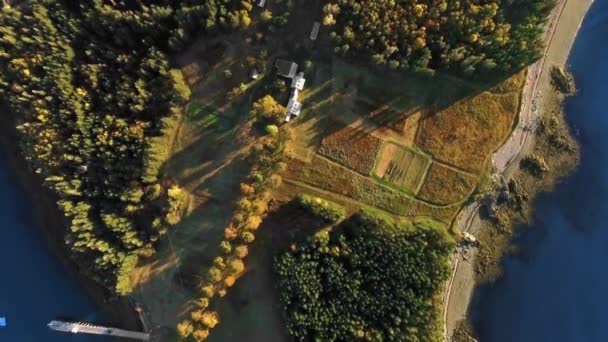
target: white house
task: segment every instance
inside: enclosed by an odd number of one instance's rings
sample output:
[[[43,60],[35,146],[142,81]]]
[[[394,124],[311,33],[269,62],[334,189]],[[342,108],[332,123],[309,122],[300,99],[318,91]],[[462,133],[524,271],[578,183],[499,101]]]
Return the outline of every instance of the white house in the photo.
[[[258,7],[263,8],[265,6],[266,0],[259,0],[257,4]]]
[[[292,115],[297,117],[300,113],[302,109],[302,104],[298,101],[299,91],[297,88],[294,88],[290,96],[287,106],[288,112],[285,119],[285,122],[289,122]]]
[[[299,72],[292,80],[291,84],[291,88],[294,88],[298,90],[302,90],[304,86],[306,79],[304,78],[304,74],[303,72]]]

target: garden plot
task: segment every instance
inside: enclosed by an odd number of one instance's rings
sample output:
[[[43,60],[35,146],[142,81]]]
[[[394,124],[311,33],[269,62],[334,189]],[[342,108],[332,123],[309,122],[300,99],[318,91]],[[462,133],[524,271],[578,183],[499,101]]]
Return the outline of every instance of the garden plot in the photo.
[[[331,125],[328,129],[331,133],[323,138],[320,148],[318,149],[318,153],[353,170],[365,175],[370,175],[383,142],[382,140],[372,135],[359,130],[348,127],[349,126],[338,128],[340,125]]]
[[[375,171],[376,176],[381,178],[408,192],[416,193],[423,178],[430,164],[430,160],[425,156],[403,147],[397,145],[393,143],[386,143],[382,151],[380,158]]]

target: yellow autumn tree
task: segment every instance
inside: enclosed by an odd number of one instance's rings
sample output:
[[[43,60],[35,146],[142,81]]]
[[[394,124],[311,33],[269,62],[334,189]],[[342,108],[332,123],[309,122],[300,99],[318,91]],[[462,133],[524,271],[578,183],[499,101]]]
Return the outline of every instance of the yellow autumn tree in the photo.
[[[178,335],[182,338],[186,338],[191,335],[194,330],[194,328],[191,321],[186,320],[179,323],[178,323],[177,327],[177,331]]]
[[[209,328],[214,328],[218,323],[219,325],[219,315],[215,312],[211,311],[207,311],[202,314],[201,323],[204,325]]]

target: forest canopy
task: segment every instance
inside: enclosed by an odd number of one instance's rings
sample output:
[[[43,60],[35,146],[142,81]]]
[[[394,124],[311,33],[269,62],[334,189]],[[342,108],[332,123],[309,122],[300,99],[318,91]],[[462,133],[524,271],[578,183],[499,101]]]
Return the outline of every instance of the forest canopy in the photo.
[[[433,298],[441,289],[449,273],[448,259],[453,246],[453,241],[442,227],[430,222],[394,224],[365,213],[358,213],[330,231],[321,231],[304,243],[277,257],[275,264],[281,301],[285,311],[289,333],[299,340],[338,341],[367,340],[372,341],[428,341],[441,340],[441,330],[438,326],[437,310],[433,306]]]
[[[131,291],[129,277],[139,258],[154,254],[156,241],[179,219],[183,191],[170,180],[163,179],[159,172],[168,152],[162,137],[191,93],[179,70],[171,69],[168,53],[181,49],[194,33],[235,28],[248,14],[242,1],[222,0],[196,1],[118,1],[92,0],[73,2],[50,0],[32,0],[15,7],[2,9],[0,17],[0,98],[12,109],[14,121],[21,134],[20,146],[32,168],[59,197],[58,204],[69,222],[65,240],[79,265],[101,283],[118,294],[125,294]]]
[[[373,63],[395,69],[422,71],[437,69],[451,69],[471,76],[476,70],[506,72],[524,67],[539,57],[542,41],[543,26],[554,5],[554,0],[397,0],[328,0],[324,8],[323,24],[330,27],[336,51],[344,55],[361,55],[371,59]]]

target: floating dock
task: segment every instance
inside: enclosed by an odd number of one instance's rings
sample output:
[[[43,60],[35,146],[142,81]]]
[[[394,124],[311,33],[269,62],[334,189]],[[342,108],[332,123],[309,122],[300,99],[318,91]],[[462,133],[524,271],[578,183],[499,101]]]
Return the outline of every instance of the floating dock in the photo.
[[[134,339],[138,340],[147,341],[150,339],[150,334],[141,332],[120,329],[100,326],[79,322],[66,322],[54,320],[48,323],[48,327],[52,330],[63,332],[79,333],[88,334],[103,335]]]

